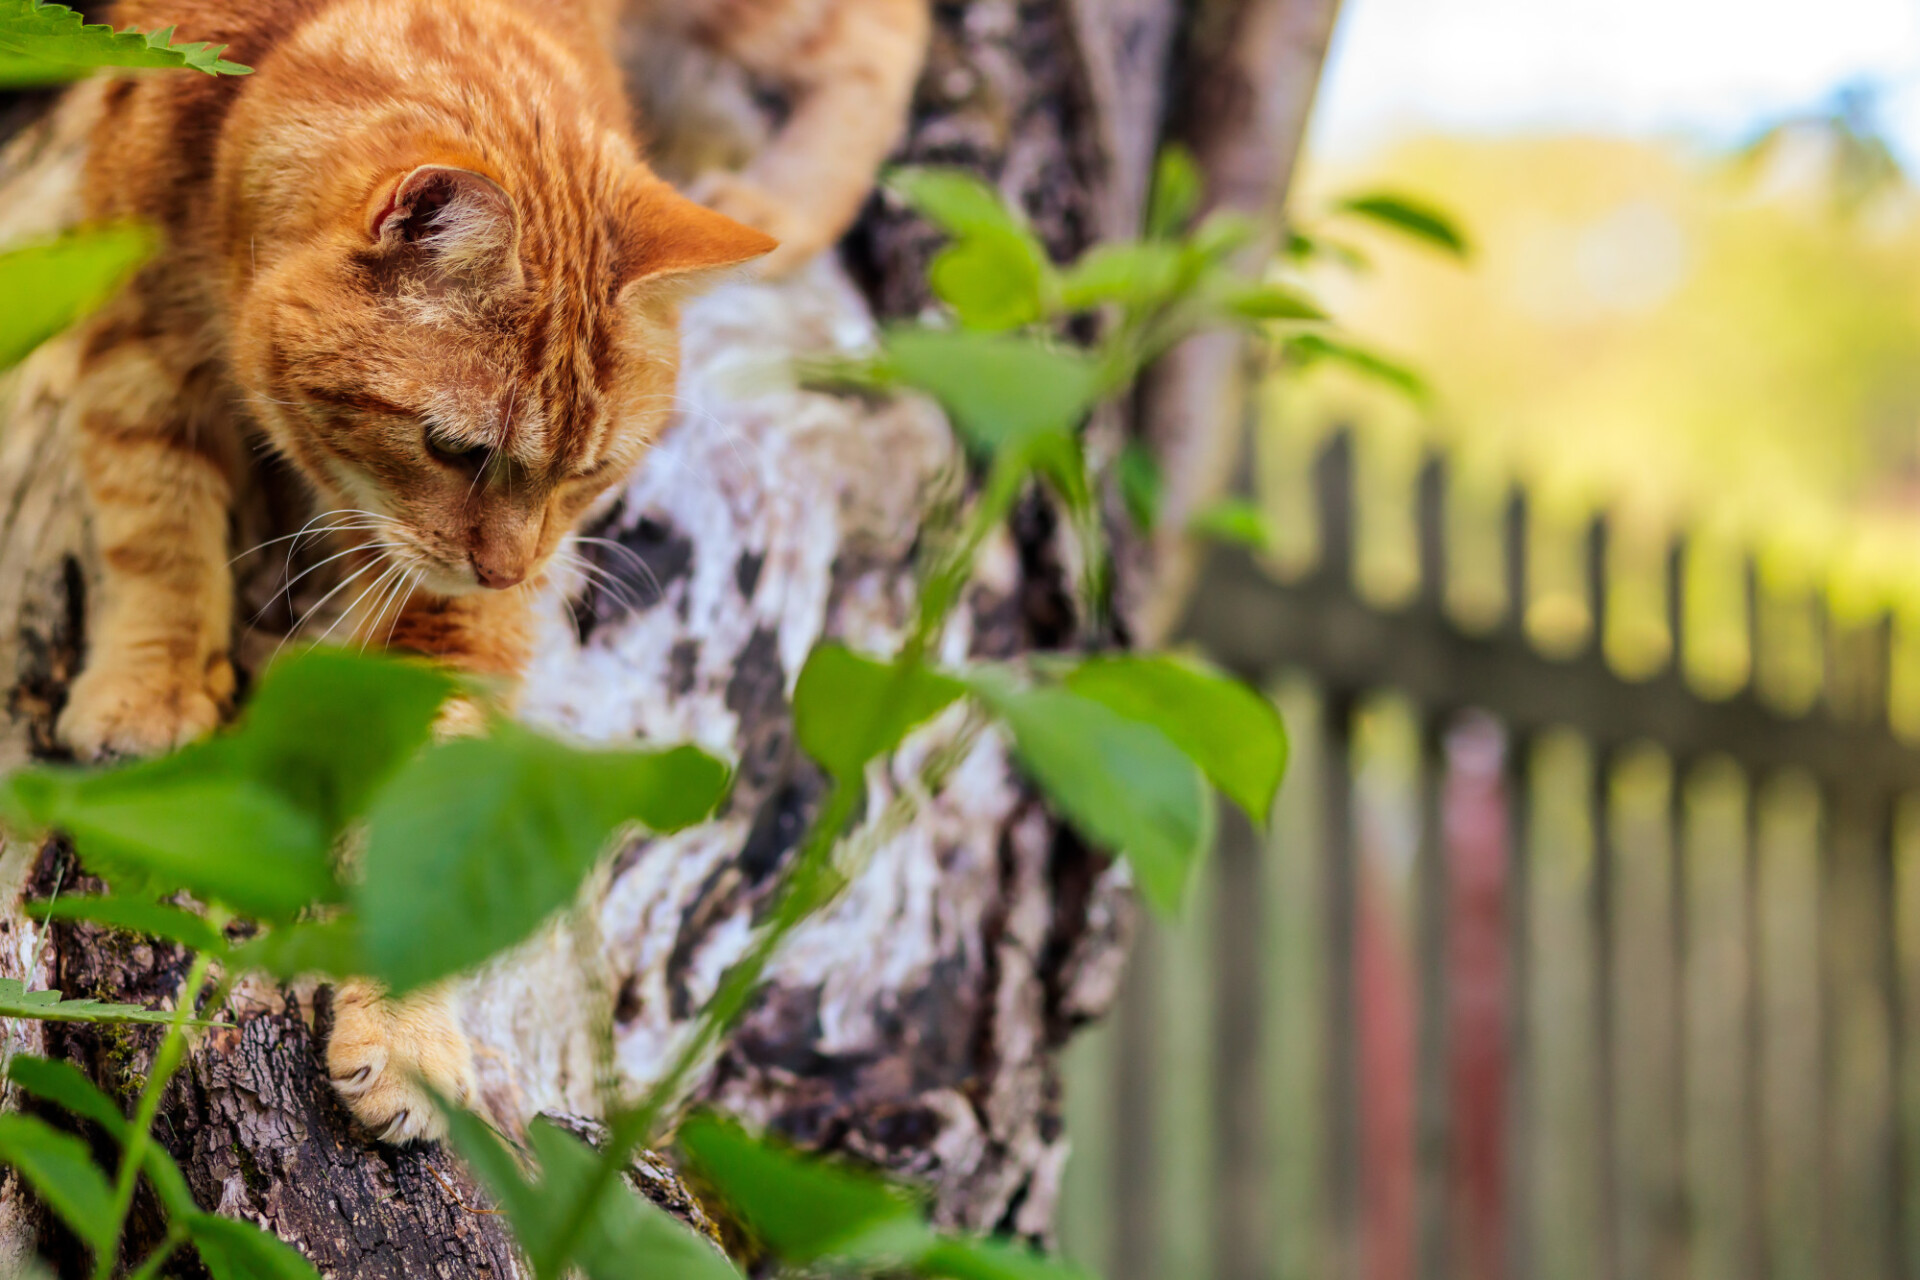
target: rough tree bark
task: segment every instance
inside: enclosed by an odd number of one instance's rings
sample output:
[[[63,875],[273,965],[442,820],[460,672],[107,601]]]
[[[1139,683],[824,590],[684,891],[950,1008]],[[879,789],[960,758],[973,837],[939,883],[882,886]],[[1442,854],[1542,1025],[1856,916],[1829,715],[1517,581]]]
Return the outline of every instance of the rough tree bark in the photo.
[[[598,557],[618,586],[555,583],[523,708],[530,720],[593,741],[697,741],[740,762],[733,797],[710,825],[622,850],[569,917],[465,986],[461,1017],[480,1045],[486,1110],[508,1130],[543,1112],[590,1116],[607,1047],[593,1035],[594,1010],[612,1007],[611,1061],[626,1088],[651,1082],[748,932],[824,788],[791,736],[788,698],[805,652],[822,634],[884,652],[901,632],[912,590],[916,526],[926,498],[966,482],[943,421],[925,404],[830,397],[793,386],[784,356],[858,349],[881,319],[924,307],[923,267],[938,238],[879,196],[842,254],[781,286],[736,284],[692,307],[686,317],[681,420],[595,530],[630,552]],[[949,720],[916,737],[869,801],[866,869],[840,904],[792,939],[756,1006],[701,1079],[701,1097],[816,1149],[848,1152],[926,1184],[942,1223],[1046,1238],[1065,1159],[1055,1058],[1069,1033],[1112,1003],[1133,912],[1123,871],[1061,830],[1010,767],[999,740],[982,736],[938,796],[919,794],[913,762],[957,730]],[[328,993],[311,983],[280,986],[255,977],[238,984],[227,1012],[235,1026],[206,1036],[171,1091],[159,1128],[204,1206],[271,1227],[332,1276],[516,1276],[524,1271],[481,1195],[444,1151],[387,1149],[353,1130],[321,1073]],[[1173,0],[974,0],[936,5],[936,36],[903,159],[971,165],[1022,202],[1058,254],[1134,227],[1158,137],[1181,7]],[[58,412],[71,376],[71,350],[55,341],[16,375],[0,445],[0,668],[12,680],[0,734],[0,769],[52,751],[50,726],[82,654],[97,569]],[[179,989],[185,957],[169,946],[79,924],[42,930],[23,915],[24,901],[84,885],[70,851],[52,842],[0,852],[0,974],[72,992],[167,1006]],[[977,583],[944,643],[951,658],[1093,642],[1075,614],[1057,523],[1036,498],[984,556]],[[78,107],[32,124],[0,159],[0,241],[71,219]],[[158,1037],[137,1031],[5,1022],[6,1048],[75,1059],[112,1092],[136,1087]],[[36,1249],[70,1272],[75,1252],[11,1176],[0,1185],[0,1268]],[[242,665],[256,671],[290,621],[284,605],[238,640]],[[247,594],[268,601],[285,570],[277,555],[242,561]],[[642,1189],[695,1216],[671,1171],[654,1162],[635,1171]],[[264,506],[239,520],[240,548],[274,533]]]

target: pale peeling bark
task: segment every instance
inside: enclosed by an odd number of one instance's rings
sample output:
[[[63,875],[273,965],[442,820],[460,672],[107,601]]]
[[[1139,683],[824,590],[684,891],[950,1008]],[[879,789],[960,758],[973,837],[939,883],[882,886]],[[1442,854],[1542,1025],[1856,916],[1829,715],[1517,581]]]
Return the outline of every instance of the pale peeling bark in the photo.
[[[789,699],[805,653],[824,634],[879,653],[896,643],[912,596],[915,537],[925,498],[965,482],[945,425],[931,406],[799,391],[783,363],[795,354],[859,350],[881,315],[910,314],[925,303],[921,271],[937,237],[879,201],[847,250],[859,288],[832,262],[781,285],[733,284],[688,310],[680,421],[596,530],[638,558],[583,546],[624,588],[556,583],[522,707],[529,721],[594,742],[694,741],[739,762],[734,793],[713,823],[620,852],[576,912],[463,987],[461,1017],[479,1044],[485,1108],[510,1131],[541,1111],[591,1116],[603,1067],[630,1091],[655,1079],[725,966],[739,955],[824,788],[792,737]],[[696,1083],[696,1095],[817,1149],[849,1152],[926,1184],[940,1222],[1046,1237],[1065,1156],[1055,1059],[1069,1032],[1112,1002],[1132,910],[1122,871],[1063,832],[1013,771],[995,734],[978,735],[936,796],[922,793],[919,763],[962,729],[958,711],[917,736],[873,786],[858,844],[866,866],[842,901],[791,940],[753,1011]],[[337,1276],[519,1276],[499,1220],[445,1152],[385,1149],[353,1131],[322,1077],[327,991],[252,978],[229,1003],[235,1027],[206,1037],[171,1094],[159,1130],[205,1206],[269,1226]],[[1150,128],[1103,129],[1064,2],[937,6],[938,31],[906,156],[975,165],[1026,204],[1056,250],[1075,254],[1112,222],[1105,173],[1144,173]],[[0,452],[0,667],[12,674],[0,763],[50,750],[50,725],[82,653],[96,571],[69,451],[54,425],[71,376],[71,349],[56,341],[21,372]],[[39,932],[20,905],[80,876],[65,850],[10,847],[0,861],[0,972],[74,992],[169,1004],[185,960],[175,949],[80,925]],[[992,548],[942,651],[1002,656],[1081,640],[1050,510],[1033,501]],[[123,1094],[158,1040],[154,1032],[6,1025],[15,1050],[65,1055]],[[0,220],[31,181],[39,225],[59,225],[78,144],[53,124],[17,141],[0,170]],[[0,1186],[0,1250],[39,1247],[70,1270],[74,1255],[11,1179]],[[277,643],[271,615],[239,648],[253,671]],[[248,563],[242,594],[266,600],[280,566]],[[271,533],[257,510],[241,516],[242,547]],[[649,1194],[685,1199],[671,1174],[655,1167]],[[611,1044],[592,1030],[610,1005]]]

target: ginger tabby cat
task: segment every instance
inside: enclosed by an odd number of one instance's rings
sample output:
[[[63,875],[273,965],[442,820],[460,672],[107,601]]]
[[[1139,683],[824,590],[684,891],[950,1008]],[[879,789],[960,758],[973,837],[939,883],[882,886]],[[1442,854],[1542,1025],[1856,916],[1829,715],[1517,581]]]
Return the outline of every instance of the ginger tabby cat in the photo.
[[[835,240],[855,215],[900,128],[923,50],[926,0],[659,0],[639,17],[716,46],[793,92],[792,114],[769,150],[743,175],[711,175],[704,185],[720,213],[678,195],[643,162],[612,50],[620,0],[125,0],[106,15],[117,27],[178,25],[181,39],[218,41],[256,73],[243,79],[174,74],[111,81],[85,183],[92,217],[142,219],[161,229],[166,250],[89,325],[71,416],[106,577],[84,664],[59,721],[60,737],[82,759],[161,752],[211,730],[231,708],[234,593],[228,541],[234,506],[262,465],[291,468],[329,518],[344,582],[370,586],[341,621],[349,633],[510,680],[528,657],[530,593],[560,541],[596,497],[628,475],[666,424],[676,370],[678,302],[705,281],[776,249],[788,269]],[[356,1117],[388,1142],[441,1133],[420,1081],[463,1103],[474,1096],[472,1053],[440,995],[390,1002],[369,982],[337,989],[328,1070]]]

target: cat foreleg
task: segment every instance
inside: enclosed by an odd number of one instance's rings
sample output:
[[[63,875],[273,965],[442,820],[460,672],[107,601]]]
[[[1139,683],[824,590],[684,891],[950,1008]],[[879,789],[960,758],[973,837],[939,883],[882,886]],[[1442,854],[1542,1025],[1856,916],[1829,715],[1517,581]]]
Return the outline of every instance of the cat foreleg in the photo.
[[[210,392],[181,370],[182,359],[158,342],[134,338],[111,341],[118,328],[111,313],[96,328],[83,360],[80,383],[70,406],[105,581],[88,629],[84,669],[72,687],[57,726],[58,737],[81,759],[151,755],[169,750],[212,730],[231,704],[235,683],[229,655],[233,596],[227,549],[233,483],[219,430],[208,421]]]

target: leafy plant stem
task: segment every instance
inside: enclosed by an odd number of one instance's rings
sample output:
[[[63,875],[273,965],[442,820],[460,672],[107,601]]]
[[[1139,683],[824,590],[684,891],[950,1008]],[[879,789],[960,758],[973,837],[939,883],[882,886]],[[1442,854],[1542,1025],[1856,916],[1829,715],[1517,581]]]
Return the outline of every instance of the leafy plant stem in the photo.
[[[611,1117],[608,1138],[588,1183],[572,1205],[546,1256],[535,1258],[536,1275],[560,1276],[599,1202],[639,1146],[655,1136],[655,1130],[681,1092],[687,1079],[745,1008],[773,955],[787,936],[831,895],[824,891],[832,879],[830,856],[839,834],[853,815],[861,788],[836,781],[808,833],[800,855],[783,884],[774,918],[744,957],[727,970],[667,1072],[652,1087],[636,1107]]]
[[[128,1140],[122,1154],[115,1185],[113,1203],[117,1235],[126,1222],[140,1168],[144,1165],[151,1140],[151,1132],[165,1088],[184,1058],[188,1043],[190,1021],[211,968],[211,957],[203,953],[195,955],[174,1013],[174,1017],[159,1048],[139,1099]],[[110,1280],[115,1258],[105,1251],[96,1259],[93,1280]]]
[[[904,671],[920,666],[969,578],[981,544],[1005,521],[1030,471],[1025,459],[1002,455],[995,459],[975,506],[952,546],[939,559],[924,581],[914,630],[905,641],[896,663]]]

